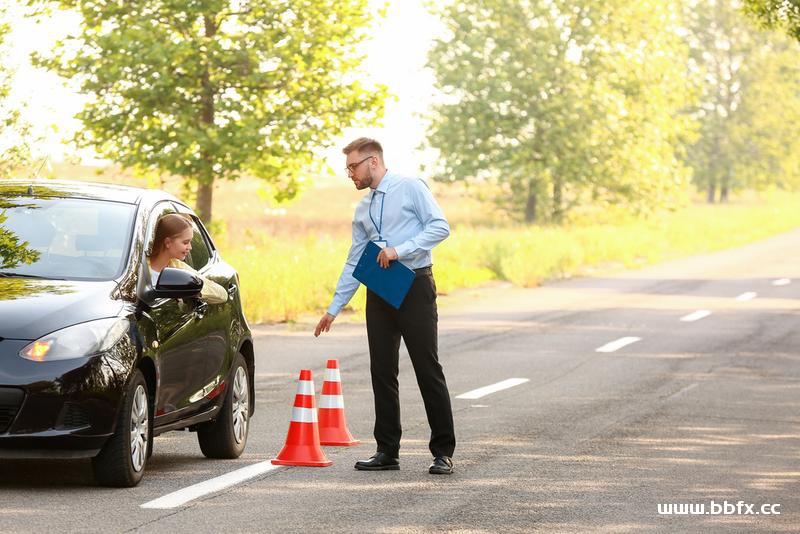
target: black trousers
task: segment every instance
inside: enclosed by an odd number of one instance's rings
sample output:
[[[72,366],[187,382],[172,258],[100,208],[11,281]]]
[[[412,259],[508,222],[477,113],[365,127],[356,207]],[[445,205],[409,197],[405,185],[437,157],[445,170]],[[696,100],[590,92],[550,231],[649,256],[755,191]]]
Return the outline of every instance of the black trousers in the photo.
[[[398,378],[399,350],[401,336],[409,353],[423,400],[431,430],[430,451],[435,456],[452,456],[455,448],[455,437],[450,397],[442,368],[438,360],[438,314],[436,302],[436,286],[430,269],[418,270],[417,275],[399,310],[393,308],[373,292],[367,291],[366,317],[376,418],[374,432],[378,451],[398,458],[402,431],[401,425]]]

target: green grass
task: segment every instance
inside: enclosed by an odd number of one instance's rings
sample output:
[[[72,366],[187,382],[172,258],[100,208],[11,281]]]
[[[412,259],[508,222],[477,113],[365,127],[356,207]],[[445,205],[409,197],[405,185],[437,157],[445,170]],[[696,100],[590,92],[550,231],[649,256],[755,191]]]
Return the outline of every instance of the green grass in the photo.
[[[696,205],[677,212],[642,221],[625,218],[618,223],[591,224],[584,221],[567,227],[539,226],[510,226],[503,228],[477,227],[464,223],[454,225],[451,236],[433,251],[438,291],[446,294],[458,288],[475,286],[493,280],[506,280],[523,287],[534,287],[548,280],[655,263],[669,259],[742,245],[800,226],[800,194],[774,194],[729,205]],[[349,244],[349,235],[315,237],[315,233],[302,236],[261,237],[243,248],[223,244],[223,254],[240,272],[247,316],[253,322],[291,321],[306,313],[322,313],[330,302]],[[362,287],[347,308],[360,313],[364,310],[364,293]]]

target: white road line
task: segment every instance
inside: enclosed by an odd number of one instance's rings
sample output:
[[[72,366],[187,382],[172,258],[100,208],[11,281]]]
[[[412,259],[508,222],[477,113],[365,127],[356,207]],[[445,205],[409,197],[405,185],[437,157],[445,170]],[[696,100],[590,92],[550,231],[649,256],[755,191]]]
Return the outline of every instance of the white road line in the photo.
[[[692,383],[682,388],[676,392],[668,396],[667,399],[672,399],[676,398],[680,396],[699,385],[698,383]]]
[[[791,280],[787,278],[783,278],[781,279],[773,280],[772,285],[777,286],[783,286],[791,284]]]
[[[270,460],[262,462],[245,467],[171,493],[141,505],[142,508],[159,509],[169,509],[178,507],[200,497],[220,491],[226,488],[258,476],[269,471],[282,468],[282,466],[273,465]]]
[[[454,398],[461,399],[472,399],[470,400],[478,399],[493,393],[503,390],[528,382],[530,380],[526,378],[512,378],[494,384],[473,390],[457,396]]]
[[[681,318],[680,320],[686,322],[691,322],[699,320],[704,318],[710,315],[712,313],[708,310],[698,310]]]
[[[637,337],[624,337],[606,344],[596,349],[596,352],[610,353],[620,349],[621,348],[641,340],[641,338]]]
[[[735,300],[740,301],[748,301],[753,299],[757,296],[757,292],[746,292],[742,294],[738,296],[737,296]]]

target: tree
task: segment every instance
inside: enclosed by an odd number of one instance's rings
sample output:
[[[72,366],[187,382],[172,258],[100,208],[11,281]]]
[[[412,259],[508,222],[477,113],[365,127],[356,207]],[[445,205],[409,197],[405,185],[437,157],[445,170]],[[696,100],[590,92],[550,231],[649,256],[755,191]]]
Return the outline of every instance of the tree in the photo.
[[[8,68],[6,61],[0,61],[0,177],[6,177],[13,171],[25,165],[30,162],[30,152],[25,140],[30,134],[30,125],[22,119],[19,108],[12,108],[8,101],[12,86],[13,71]],[[6,40],[10,30],[10,26],[7,21],[7,6],[0,4],[0,59],[7,54]]]
[[[800,42],[800,0],[744,0],[744,4],[745,10],[768,27],[773,28],[784,28],[790,36]]]
[[[0,269],[12,269],[23,263],[30,264],[38,260],[40,256],[39,252],[28,247],[29,243],[20,239],[20,237],[5,224],[8,218],[7,210],[20,207],[22,204],[18,202],[5,200],[0,199]],[[28,204],[26,209],[37,209],[37,206]],[[20,190],[20,194],[24,193]]]
[[[735,0],[706,0],[687,4],[689,34],[688,38],[692,51],[692,67],[701,79],[701,99],[694,113],[700,124],[700,135],[688,152],[688,161],[694,169],[694,180],[698,187],[705,189],[707,202],[726,201],[733,190],[746,187],[759,189],[771,185],[792,186],[793,174],[791,170],[797,163],[797,151],[800,134],[800,94],[797,89],[800,73],[795,62],[800,49],[786,38],[758,30],[740,11],[740,4]]]
[[[444,99],[433,108],[428,144],[439,151],[444,162],[436,177],[442,180],[489,181],[505,188],[508,208],[524,214],[524,221],[559,220],[568,209],[581,202],[622,202],[641,210],[675,202],[689,176],[678,157],[681,136],[690,131],[691,122],[680,111],[691,102],[691,89],[684,79],[685,47],[678,34],[679,16],[667,0],[638,2],[587,0],[578,4],[567,0],[471,0],[449,4],[438,11],[451,35],[436,42],[428,57]]]
[[[28,243],[21,241],[18,235],[4,226],[7,217],[5,209],[7,206],[0,204],[0,269],[12,269],[23,263],[30,264],[37,260],[40,255],[38,251],[33,250],[28,247]]]
[[[56,5],[66,9],[79,9],[83,19],[80,35],[70,37],[60,44],[52,57],[36,59],[68,79],[78,78],[82,91],[95,97],[78,116],[85,126],[76,139],[78,146],[93,146],[102,156],[142,171],[167,173],[183,177],[188,185],[197,185],[197,211],[205,222],[211,220],[213,183],[220,179],[235,179],[246,174],[263,178],[272,188],[277,199],[291,198],[316,158],[314,153],[353,122],[370,123],[382,114],[385,87],[364,87],[356,72],[362,58],[355,53],[355,46],[366,37],[366,27],[372,16],[366,0],[153,0],[149,1],[87,0],[29,0],[34,4]]]

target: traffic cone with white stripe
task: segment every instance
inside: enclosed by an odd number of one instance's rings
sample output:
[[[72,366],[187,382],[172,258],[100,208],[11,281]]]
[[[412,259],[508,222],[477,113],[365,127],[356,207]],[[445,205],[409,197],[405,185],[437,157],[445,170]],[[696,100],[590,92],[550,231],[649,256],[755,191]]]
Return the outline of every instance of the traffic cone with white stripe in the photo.
[[[333,462],[327,459],[320,445],[314,387],[311,370],[301,370],[288,433],[285,445],[272,464],[279,465],[322,467],[330,466]]]
[[[319,416],[319,422],[320,444],[328,446],[348,446],[357,445],[361,442],[355,439],[348,430],[345,415],[340,373],[337,360],[332,359],[327,361],[326,375],[320,399]]]

